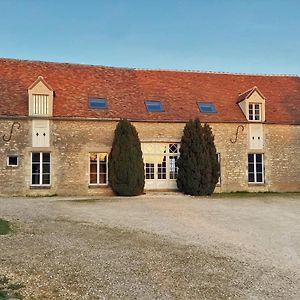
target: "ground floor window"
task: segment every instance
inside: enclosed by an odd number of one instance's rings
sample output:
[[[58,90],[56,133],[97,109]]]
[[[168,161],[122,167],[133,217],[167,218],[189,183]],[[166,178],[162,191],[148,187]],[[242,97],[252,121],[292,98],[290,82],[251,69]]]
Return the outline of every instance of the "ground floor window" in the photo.
[[[219,175],[217,185],[221,185],[221,157],[220,153],[217,153],[217,158],[219,165]]]
[[[145,180],[163,180],[176,179],[178,171],[177,162],[179,155],[179,144],[175,143],[143,143],[142,146],[143,155],[145,167]]]
[[[108,181],[108,154],[106,153],[90,153],[90,182],[88,182],[92,185],[107,185]]]
[[[148,179],[154,179],[154,174],[155,164],[153,163],[145,163],[145,178]]]
[[[248,182],[251,183],[263,183],[264,181],[264,169],[263,154],[248,154]]]
[[[8,155],[7,158],[7,166],[10,167],[18,167],[19,163],[19,157],[16,155]]]
[[[50,153],[46,152],[32,152],[31,157],[32,164],[31,173],[32,177],[31,182],[32,185],[50,185],[50,167],[51,169],[50,162]]]

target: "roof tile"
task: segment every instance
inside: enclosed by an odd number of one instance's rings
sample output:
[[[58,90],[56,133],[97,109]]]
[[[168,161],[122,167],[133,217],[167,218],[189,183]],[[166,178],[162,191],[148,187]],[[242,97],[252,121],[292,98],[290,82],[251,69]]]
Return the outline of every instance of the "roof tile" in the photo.
[[[266,122],[273,123],[279,123],[300,124],[300,78],[296,76],[275,76],[236,74],[205,72],[134,69],[47,62],[0,59],[0,115],[26,116],[28,112],[28,98],[27,89],[40,75],[52,87],[55,92],[53,117],[122,118],[127,118],[133,120],[158,121],[185,121],[197,117],[203,122],[243,122],[247,120],[236,103],[245,94],[239,94],[256,86],[266,98]],[[107,98],[108,104],[108,110],[89,109],[88,102],[88,96]],[[164,113],[148,113],[143,102],[148,99],[160,100],[164,108]],[[218,113],[212,114],[198,112],[197,101],[213,102]]]

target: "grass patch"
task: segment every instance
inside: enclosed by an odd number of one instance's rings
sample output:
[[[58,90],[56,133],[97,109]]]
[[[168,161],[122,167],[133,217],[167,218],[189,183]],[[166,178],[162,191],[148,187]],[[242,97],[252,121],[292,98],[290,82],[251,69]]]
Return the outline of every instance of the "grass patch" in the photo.
[[[284,197],[295,196],[300,196],[300,193],[290,192],[282,192],[284,193],[278,192],[255,192],[242,191],[238,192],[220,193],[216,193],[212,195],[215,197],[218,198],[253,198],[262,197],[260,198],[267,197],[271,197],[269,196],[275,197],[279,197],[286,196]]]
[[[19,290],[24,287],[24,285],[17,283],[10,283],[10,280],[5,276],[0,276],[0,300],[4,300],[12,298],[21,299],[22,299],[22,296]]]
[[[9,233],[11,229],[10,227],[10,223],[7,221],[0,218],[0,235],[4,235]]]
[[[28,194],[24,195],[28,198],[46,198],[51,197],[55,197],[59,196],[55,193],[56,194],[33,194],[35,195]]]

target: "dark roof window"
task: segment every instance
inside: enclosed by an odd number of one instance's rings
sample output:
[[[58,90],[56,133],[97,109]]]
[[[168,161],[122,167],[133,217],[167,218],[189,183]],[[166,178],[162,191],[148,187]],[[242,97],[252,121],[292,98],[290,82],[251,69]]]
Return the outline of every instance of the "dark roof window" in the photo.
[[[199,110],[201,111],[199,112],[208,113],[216,113],[216,109],[213,103],[209,102],[197,102]]]
[[[145,102],[146,107],[148,111],[149,112],[162,112],[164,111],[162,105],[160,101],[148,100],[146,101]]]
[[[106,109],[107,107],[107,100],[104,98],[99,98],[89,97],[89,108],[94,109]]]

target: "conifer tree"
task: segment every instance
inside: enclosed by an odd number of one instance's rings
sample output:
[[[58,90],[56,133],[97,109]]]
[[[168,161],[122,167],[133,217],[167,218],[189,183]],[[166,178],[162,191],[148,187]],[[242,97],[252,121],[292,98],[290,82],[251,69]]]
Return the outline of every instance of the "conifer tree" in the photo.
[[[194,120],[191,120],[186,124],[181,141],[180,154],[177,164],[178,168],[177,185],[179,190],[184,193],[192,195],[209,195],[213,192],[218,179],[219,170],[213,136],[210,128],[208,125],[202,126],[198,118]]]
[[[118,195],[125,196],[135,196],[143,193],[144,187],[144,166],[140,142],[136,129],[130,122],[125,119],[121,119],[117,125],[111,151],[109,157],[109,182],[113,191]]]
[[[207,176],[209,179],[209,183],[207,186],[207,194],[210,195],[212,194],[218,181],[220,173],[220,168],[217,156],[216,148],[214,142],[214,137],[212,133],[211,127],[207,124],[205,124],[203,128],[204,132],[204,144],[206,145],[208,153],[208,160],[210,164],[208,171]]]

